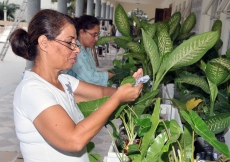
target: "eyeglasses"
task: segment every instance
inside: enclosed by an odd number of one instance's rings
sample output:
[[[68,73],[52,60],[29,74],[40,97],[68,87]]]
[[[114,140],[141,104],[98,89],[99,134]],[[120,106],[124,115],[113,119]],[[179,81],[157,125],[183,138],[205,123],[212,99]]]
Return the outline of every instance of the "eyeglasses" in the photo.
[[[70,42],[63,41],[58,39],[55,39],[53,40],[59,43],[64,46],[65,46],[70,49],[73,50],[77,49],[75,48],[80,48],[80,45]],[[70,46],[65,45],[60,42],[63,42],[69,44]]]
[[[96,33],[91,33],[87,31],[84,31],[88,33],[93,37],[94,37],[94,38],[99,36],[100,34],[100,32]]]

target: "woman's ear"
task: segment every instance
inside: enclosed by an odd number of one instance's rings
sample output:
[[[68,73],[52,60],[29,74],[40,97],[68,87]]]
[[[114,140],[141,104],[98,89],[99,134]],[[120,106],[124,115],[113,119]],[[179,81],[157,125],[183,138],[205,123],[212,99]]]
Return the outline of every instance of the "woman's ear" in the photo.
[[[40,49],[46,52],[46,49],[48,45],[48,40],[46,36],[45,35],[41,35],[38,39],[38,44],[40,48]]]
[[[79,36],[81,36],[85,33],[83,29],[82,28],[79,32]]]

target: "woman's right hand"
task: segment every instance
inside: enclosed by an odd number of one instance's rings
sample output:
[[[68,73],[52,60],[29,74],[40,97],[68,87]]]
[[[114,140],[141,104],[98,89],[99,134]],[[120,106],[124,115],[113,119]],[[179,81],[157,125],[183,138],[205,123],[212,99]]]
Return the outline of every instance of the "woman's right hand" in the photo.
[[[125,84],[119,87],[114,95],[116,95],[121,103],[123,102],[127,102],[134,101],[140,94],[142,90],[143,84],[144,83],[140,83],[137,85],[136,86],[129,83],[128,83],[126,84]]]

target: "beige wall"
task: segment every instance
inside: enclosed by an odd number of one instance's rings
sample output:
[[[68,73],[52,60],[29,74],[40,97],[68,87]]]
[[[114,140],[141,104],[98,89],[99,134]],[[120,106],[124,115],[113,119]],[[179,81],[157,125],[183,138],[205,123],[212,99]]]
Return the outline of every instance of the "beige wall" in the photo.
[[[159,4],[158,6],[154,5],[145,5],[130,3],[120,3],[123,7],[126,12],[127,13],[133,10],[134,9],[138,8],[145,12],[148,16],[148,18],[155,18],[155,9],[157,8],[161,8],[163,7]],[[116,9],[117,4],[118,3],[114,4],[115,6]]]

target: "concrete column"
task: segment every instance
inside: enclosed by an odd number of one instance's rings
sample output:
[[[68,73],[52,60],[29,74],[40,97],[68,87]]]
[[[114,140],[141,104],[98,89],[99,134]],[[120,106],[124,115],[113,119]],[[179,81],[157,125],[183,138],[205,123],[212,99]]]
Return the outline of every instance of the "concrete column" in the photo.
[[[84,1],[85,0],[76,0],[75,16],[78,17],[79,17],[83,15]]]
[[[94,0],[87,0],[87,15],[93,15],[93,14]]]
[[[64,14],[67,14],[67,0],[58,0],[57,3],[57,11],[58,11]]]
[[[106,6],[106,17],[104,18],[109,19],[110,13],[110,3],[111,2],[107,1]],[[105,23],[106,25],[106,29],[107,27],[108,31],[110,31],[109,26],[110,28],[109,23],[109,21],[105,21],[107,22]]]
[[[221,38],[222,42],[223,40],[223,45],[221,49],[221,55],[226,53],[228,44],[229,36],[229,21],[227,19],[227,14],[222,12],[220,14],[220,20],[222,21],[222,25]]]
[[[207,32],[210,31],[211,27],[211,25],[210,27],[211,23],[210,16],[209,16],[211,13],[208,13],[209,15],[206,14],[201,14],[204,13],[207,7],[207,5],[210,3],[207,1],[203,1],[202,4],[201,9],[200,22],[199,29],[199,33]]]
[[[40,11],[41,1],[42,0],[32,0],[34,1],[28,0],[27,3],[27,22],[31,22],[30,21],[35,14],[39,11]],[[34,64],[34,62],[32,61],[26,61],[26,67],[25,69],[27,70],[32,68]]]
[[[114,7],[112,3],[110,6],[110,14],[109,19],[112,19],[113,21],[113,17]]]
[[[111,2],[107,1],[106,6],[106,17],[105,18],[109,19],[110,13],[110,3]]]
[[[101,16],[102,18],[106,18],[106,0],[101,0],[101,13],[102,11]]]
[[[96,0],[95,11],[95,17],[101,17],[101,0]]]
[[[7,10],[5,6],[3,12],[4,10],[4,25],[6,28],[7,24],[6,26],[7,22]]]

